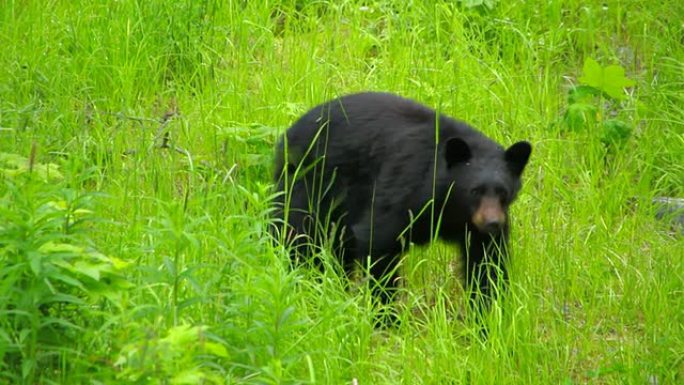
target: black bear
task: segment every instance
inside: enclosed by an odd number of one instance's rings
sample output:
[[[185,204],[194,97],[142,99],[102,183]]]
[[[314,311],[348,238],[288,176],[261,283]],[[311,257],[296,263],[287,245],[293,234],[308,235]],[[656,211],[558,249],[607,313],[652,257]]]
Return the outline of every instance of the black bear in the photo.
[[[388,302],[394,289],[399,255],[408,243],[424,244],[436,237],[459,244],[466,261],[466,285],[473,289],[471,297],[478,300],[480,293],[485,301],[490,297],[493,282],[507,282],[506,245],[509,233],[508,209],[521,187],[521,175],[531,154],[531,145],[523,140],[506,149],[465,123],[452,119],[416,102],[388,93],[369,92],[349,95],[327,102],[312,109],[295,122],[278,143],[276,153],[275,181],[279,194],[274,205],[280,238],[293,244],[293,256],[312,254],[310,249],[328,241],[348,272],[356,263],[369,261],[371,275],[376,279],[386,278],[385,290],[376,291],[383,302]]]

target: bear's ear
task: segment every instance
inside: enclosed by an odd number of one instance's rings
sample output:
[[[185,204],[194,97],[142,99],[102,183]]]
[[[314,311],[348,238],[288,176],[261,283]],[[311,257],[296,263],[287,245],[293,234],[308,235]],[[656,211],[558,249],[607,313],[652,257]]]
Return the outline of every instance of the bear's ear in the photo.
[[[448,139],[446,143],[445,156],[447,162],[447,166],[451,167],[457,163],[467,162],[472,156],[470,148],[467,143],[460,138],[454,137]]]
[[[532,149],[531,144],[525,141],[521,141],[514,144],[508,148],[505,152],[505,159],[511,170],[516,176],[520,176],[522,173],[529,159]]]

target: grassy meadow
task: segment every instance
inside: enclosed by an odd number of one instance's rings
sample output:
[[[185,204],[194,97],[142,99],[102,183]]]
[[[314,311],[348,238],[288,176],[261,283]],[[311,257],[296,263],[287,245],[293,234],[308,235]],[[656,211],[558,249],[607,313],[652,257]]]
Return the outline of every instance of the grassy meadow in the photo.
[[[594,1],[444,1],[297,1],[0,1],[0,384],[654,384],[684,384],[684,231],[667,218],[657,219],[654,197],[684,197],[684,2],[620,0]],[[402,324],[390,329],[375,328],[376,313],[386,310],[374,304],[366,280],[347,281],[336,270],[290,269],[287,248],[273,246],[268,235],[274,148],[277,138],[302,112],[326,99],[361,90],[384,90],[413,98],[474,125],[504,145],[527,139],[535,146],[518,201],[513,205],[511,291],[488,316],[489,337],[485,340],[465,309],[457,249],[441,243],[410,250],[403,263],[404,291],[396,308]]]

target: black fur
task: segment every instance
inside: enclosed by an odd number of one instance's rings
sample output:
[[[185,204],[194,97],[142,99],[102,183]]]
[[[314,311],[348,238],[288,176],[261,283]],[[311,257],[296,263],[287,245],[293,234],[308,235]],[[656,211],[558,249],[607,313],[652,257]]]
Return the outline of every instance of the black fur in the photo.
[[[299,119],[287,132],[277,146],[275,177],[278,191],[283,193],[276,201],[276,216],[282,238],[294,243],[294,255],[310,255],[310,245],[320,245],[323,240],[332,239],[332,245],[347,271],[357,262],[364,264],[368,255],[372,264],[370,272],[377,280],[389,273],[385,291],[379,293],[383,302],[389,301],[395,284],[398,257],[408,243],[423,244],[432,240],[434,234],[447,241],[459,244],[466,259],[466,280],[469,287],[477,286],[486,299],[491,295],[491,281],[507,280],[506,247],[509,232],[508,207],[514,200],[521,186],[520,177],[532,149],[528,142],[518,142],[507,150],[467,124],[437,113],[433,110],[410,100],[386,93],[360,93],[336,99],[315,107]],[[482,268],[488,260],[496,269]]]

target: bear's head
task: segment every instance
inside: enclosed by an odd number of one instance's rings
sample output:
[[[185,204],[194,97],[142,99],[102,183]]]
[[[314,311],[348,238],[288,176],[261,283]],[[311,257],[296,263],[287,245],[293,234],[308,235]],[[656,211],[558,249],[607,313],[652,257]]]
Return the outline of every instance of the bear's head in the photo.
[[[472,146],[460,138],[455,137],[447,140],[444,155],[446,159],[447,174],[453,184],[449,196],[449,204],[456,207],[461,215],[466,212],[468,216],[468,222],[477,228],[480,232],[493,234],[501,231],[505,228],[510,204],[514,201],[521,186],[520,177],[529,159],[532,149],[530,143],[523,141],[518,142],[506,149],[500,147],[476,143]]]

